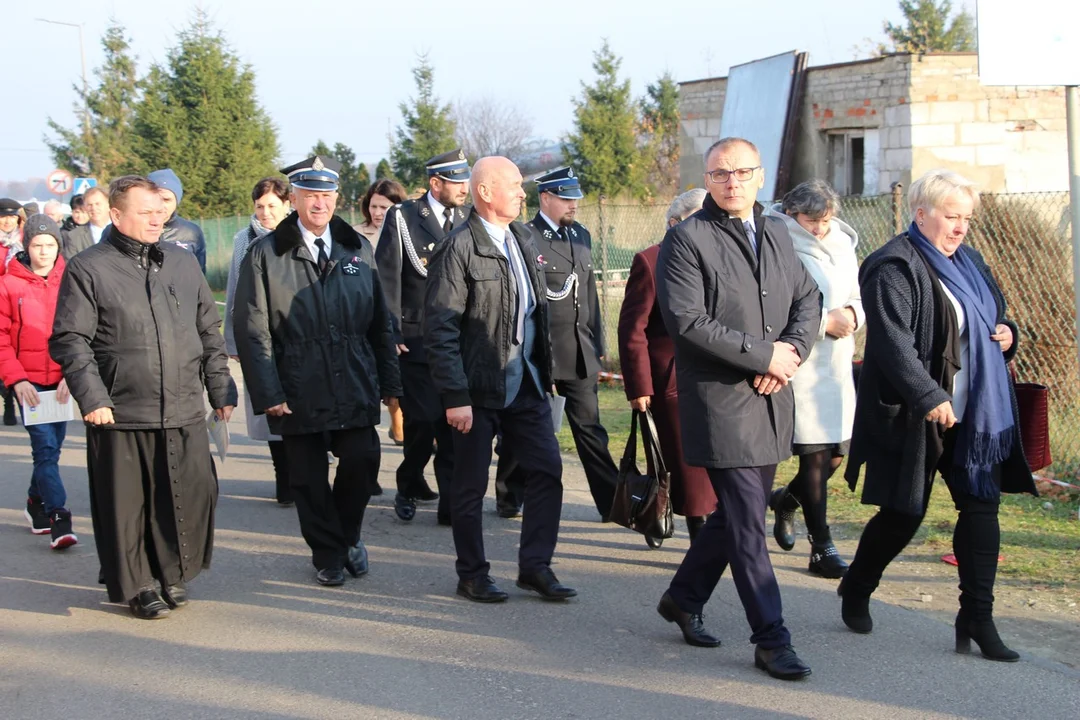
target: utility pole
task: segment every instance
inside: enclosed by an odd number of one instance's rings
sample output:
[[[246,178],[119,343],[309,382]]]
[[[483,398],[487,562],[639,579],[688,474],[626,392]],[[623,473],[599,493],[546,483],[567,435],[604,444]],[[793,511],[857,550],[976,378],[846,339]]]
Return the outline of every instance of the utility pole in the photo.
[[[35,19],[40,22],[77,28],[79,35],[79,41],[83,98],[83,114],[84,142],[88,152],[90,148],[90,117],[88,103],[88,81],[85,50],[83,34],[83,24],[79,24],[40,18]],[[86,171],[90,172],[89,161],[89,156],[86,160]]]

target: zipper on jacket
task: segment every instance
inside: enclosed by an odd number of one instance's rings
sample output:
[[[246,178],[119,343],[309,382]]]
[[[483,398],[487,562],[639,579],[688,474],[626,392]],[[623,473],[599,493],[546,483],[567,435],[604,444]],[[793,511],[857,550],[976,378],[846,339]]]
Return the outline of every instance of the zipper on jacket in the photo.
[[[178,297],[175,291],[175,287],[171,284],[168,289],[170,294],[175,302],[176,308],[179,312],[180,308],[180,305]]]
[[[24,298],[20,297],[18,301],[19,328],[16,339],[16,348],[15,350],[16,356],[17,358],[21,351],[21,336],[24,324],[23,313],[23,304]]]

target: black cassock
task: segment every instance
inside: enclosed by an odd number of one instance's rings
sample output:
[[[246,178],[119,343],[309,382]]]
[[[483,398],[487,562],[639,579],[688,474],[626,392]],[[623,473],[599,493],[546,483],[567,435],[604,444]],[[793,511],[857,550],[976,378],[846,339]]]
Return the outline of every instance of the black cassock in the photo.
[[[87,448],[91,511],[95,539],[110,601],[121,602],[133,597],[152,577],[167,586],[189,581],[210,565],[217,494],[217,481],[204,421],[186,427],[147,431],[127,431],[87,427]]]
[[[214,409],[237,405],[236,387],[229,375],[219,317],[211,292],[192,253],[169,243],[146,245],[127,238],[110,226],[99,243],[70,260],[59,294],[49,352],[60,365],[73,396],[84,413],[112,407],[115,424],[87,427],[88,464],[94,537],[111,602],[125,602],[156,581],[164,585],[188,582],[210,563],[217,484],[205,422],[204,388]]]

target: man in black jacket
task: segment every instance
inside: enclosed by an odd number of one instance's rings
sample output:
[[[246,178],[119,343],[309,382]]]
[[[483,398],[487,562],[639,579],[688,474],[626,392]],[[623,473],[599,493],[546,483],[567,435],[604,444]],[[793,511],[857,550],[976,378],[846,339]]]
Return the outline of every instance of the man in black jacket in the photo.
[[[530,228],[515,221],[525,196],[521,174],[511,160],[492,156],[477,161],[471,183],[474,206],[466,222],[435,248],[426,288],[423,333],[432,379],[453,432],[455,462],[451,493],[452,530],[457,554],[458,594],[477,602],[503,602],[509,597],[490,578],[482,536],[482,503],[488,484],[493,438],[500,428],[505,443],[515,446],[517,460],[525,475],[525,508],[520,541],[518,586],[538,592],[546,600],[565,600],[577,592],[560,584],[549,567],[557,540],[562,498],[562,465],[547,396],[551,383],[551,350],[548,334],[545,286]]]
[[[204,235],[199,225],[179,216],[177,209],[182,200],[183,194],[182,182],[172,169],[167,168],[149,173],[149,179],[158,186],[168,215],[160,241],[173,243],[192,252],[197,259],[204,275],[206,271],[206,245]]]
[[[437,523],[449,526],[448,482],[454,471],[453,441],[431,380],[421,334],[425,288],[429,262],[434,251],[451,230],[465,222],[470,168],[463,152],[458,149],[430,159],[426,164],[429,189],[421,198],[407,201],[390,210],[383,225],[376,253],[380,277],[395,324],[395,332],[404,389],[402,408],[404,423],[403,459],[397,471],[396,515],[402,520],[411,522],[416,512],[416,501],[440,500],[437,513]],[[424,471],[436,443],[434,469],[438,493],[433,493],[424,478]]]
[[[50,347],[51,356],[60,364],[72,395],[85,415],[92,519],[99,560],[111,602],[127,601],[135,617],[158,619],[187,602],[186,583],[211,564],[217,485],[204,414],[204,387],[219,419],[227,422],[237,401],[237,390],[229,374],[218,312],[209,287],[190,253],[158,241],[166,215],[155,185],[144,177],[126,176],[113,181],[109,191],[111,222],[100,242],[70,260],[61,284]]]
[[[69,260],[82,251],[99,243],[103,236],[105,230],[111,222],[109,200],[109,194],[106,188],[96,186],[89,189],[82,197],[81,214],[86,216],[86,221],[82,224],[78,224],[62,233],[63,242],[61,252],[65,260]],[[74,201],[72,218],[76,216]]]
[[[595,505],[603,521],[607,521],[613,500],[618,470],[610,454],[608,434],[600,422],[598,396],[598,377],[604,352],[604,343],[601,312],[591,254],[591,237],[587,229],[575,220],[577,201],[583,197],[578,179],[571,168],[564,166],[536,178],[540,209],[529,224],[533,227],[547,285],[555,385],[559,394],[565,398],[565,410]],[[500,516],[511,517],[519,514],[523,491],[522,473],[515,468],[514,448],[502,445],[496,483],[497,506]]]
[[[380,401],[402,395],[391,322],[368,241],[334,214],[341,164],[331,158],[316,156],[283,170],[292,183],[291,202],[296,211],[251,247],[242,265],[235,292],[234,315],[235,339],[247,390],[256,413],[267,415],[271,432],[282,436],[287,456],[289,480],[303,535],[311,550],[318,584],[332,586],[344,583],[344,569],[356,578],[368,571],[367,551],[361,539],[361,524],[380,465],[380,444],[375,427],[380,421]],[[330,488],[326,441],[339,460],[334,485]]]
[[[656,275],[659,308],[675,347],[683,446],[688,464],[706,468],[718,499],[717,507],[695,539],[657,609],[664,618],[679,625],[688,644],[712,647],[721,643],[702,627],[701,612],[728,564],[751,627],[756,666],[781,679],[801,679],[811,673],[790,647],[790,635],[784,624],[779,590],[765,543],[765,507],[778,463],[791,456],[794,423],[794,396],[788,384],[816,341],[821,315],[821,292],[795,253],[785,224],[777,218],[765,217],[755,198],[764,181],[760,155],[752,143],[736,137],[717,141],[705,155],[707,196],[702,210],[668,231],[660,250]]]

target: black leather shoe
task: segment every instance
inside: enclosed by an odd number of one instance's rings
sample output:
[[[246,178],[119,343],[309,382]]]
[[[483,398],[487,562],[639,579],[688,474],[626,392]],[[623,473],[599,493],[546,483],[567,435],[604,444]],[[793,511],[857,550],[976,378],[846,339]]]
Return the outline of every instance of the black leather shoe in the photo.
[[[773,533],[775,541],[784,551],[790,551],[795,545],[794,525],[795,519],[795,512],[799,507],[798,501],[785,486],[775,489],[769,498],[769,507],[774,511],[774,524]]]
[[[577,591],[560,583],[550,568],[543,568],[534,572],[528,573],[519,573],[516,585],[520,588],[537,592],[545,600],[559,601],[568,599],[577,596]]]
[[[499,589],[490,576],[485,575],[476,578],[459,580],[457,588],[457,594],[472,601],[480,603],[496,603],[505,602],[510,597],[507,593]]]
[[[167,605],[172,609],[176,609],[184,606],[188,604],[188,595],[185,586],[181,583],[164,587],[163,585],[160,595]]]
[[[504,507],[498,508],[497,513],[500,518],[509,519],[516,518],[521,515],[521,506],[508,506]]]
[[[129,600],[129,606],[132,613],[136,618],[149,620],[167,618],[170,613],[169,607],[154,588],[144,588],[139,591],[137,595]]]
[[[680,627],[686,643],[692,646],[703,647],[719,647],[722,641],[705,630],[703,622],[703,615],[688,613],[679,608],[669,593],[665,592],[657,607],[658,613],[666,620],[676,624]]]
[[[357,578],[368,573],[369,569],[368,553],[362,541],[358,541],[356,545],[349,548],[347,554],[347,559],[345,563],[346,570],[355,578]]]
[[[394,509],[397,517],[403,521],[409,522],[414,519],[416,512],[416,506],[414,501],[410,498],[397,492],[394,502]]]
[[[759,646],[755,650],[755,666],[759,669],[765,670],[771,677],[783,680],[799,680],[809,676],[811,672],[810,667],[800,660],[796,654],[794,648],[789,645],[773,649],[765,649]]]
[[[290,499],[277,499],[277,503],[279,507],[286,508],[290,508],[294,506],[294,501]]]
[[[859,634],[868,634],[872,632],[873,626],[873,621],[869,611],[869,596],[856,595],[845,588],[846,578],[838,584],[837,593],[842,599],[841,615],[843,621],[848,628]]]
[[[340,586],[344,584],[345,578],[342,568],[337,567],[321,569],[317,572],[316,579],[317,583],[324,586]]]

